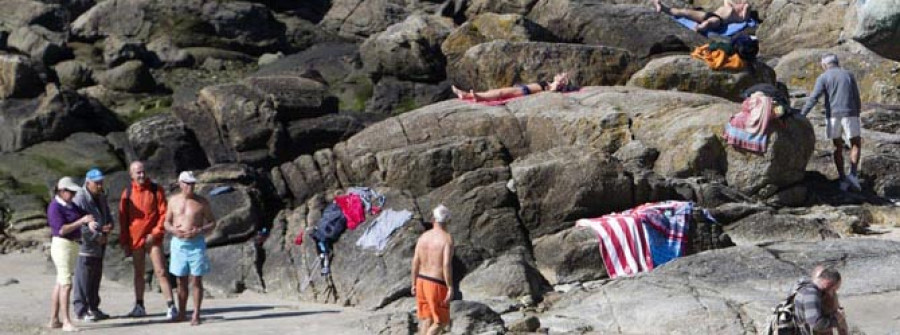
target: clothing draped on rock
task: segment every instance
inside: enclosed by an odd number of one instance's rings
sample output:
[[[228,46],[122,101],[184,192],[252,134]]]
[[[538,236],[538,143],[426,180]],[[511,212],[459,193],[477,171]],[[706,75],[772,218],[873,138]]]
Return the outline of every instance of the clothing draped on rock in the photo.
[[[378,214],[385,202],[385,197],[381,194],[367,187],[350,187],[347,194],[336,196],[334,200],[340,207],[347,221],[347,228],[354,231],[360,224],[366,220],[366,213]]]
[[[610,278],[614,278],[651,270],[685,254],[688,242],[688,232],[692,223],[695,206],[693,202],[675,201],[648,203],[623,212],[606,215],[598,218],[577,220],[576,226],[591,228],[598,234],[600,251]],[[710,222],[716,222],[705,209],[703,213]]]
[[[709,44],[705,44],[694,49],[691,55],[692,57],[706,62],[710,69],[717,71],[722,70],[737,71],[742,70],[745,66],[745,61],[736,53],[730,54],[726,51],[722,49],[711,49]]]
[[[386,209],[377,217],[373,221],[366,229],[363,235],[357,240],[356,245],[363,248],[374,248],[380,251],[386,247],[387,243],[394,232],[405,224],[412,217],[412,213],[406,210],[396,211],[392,209]]]
[[[740,112],[734,115],[726,126],[723,136],[730,145],[753,152],[764,153],[767,151],[767,142],[769,129],[774,117],[774,109],[776,105],[772,98],[761,92],[756,92],[744,101]]]

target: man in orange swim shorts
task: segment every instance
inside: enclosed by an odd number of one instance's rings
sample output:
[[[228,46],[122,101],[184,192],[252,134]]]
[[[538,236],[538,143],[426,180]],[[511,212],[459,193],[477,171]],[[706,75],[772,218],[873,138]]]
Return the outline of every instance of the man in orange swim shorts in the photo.
[[[419,328],[419,334],[426,335],[438,334],[450,321],[449,304],[453,297],[452,274],[453,241],[451,235],[443,228],[450,216],[449,208],[440,205],[433,210],[433,228],[427,231],[418,239],[412,263],[412,293],[417,299],[417,314],[420,321]]]

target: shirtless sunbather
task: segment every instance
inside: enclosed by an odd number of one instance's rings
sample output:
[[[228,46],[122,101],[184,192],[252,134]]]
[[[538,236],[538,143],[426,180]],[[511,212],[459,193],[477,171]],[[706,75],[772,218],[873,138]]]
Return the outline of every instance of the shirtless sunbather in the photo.
[[[482,92],[475,92],[471,90],[467,92],[460,89],[452,85],[453,92],[457,95],[459,99],[467,99],[477,101],[489,101],[505,99],[523,96],[545,91],[565,91],[569,85],[569,78],[567,73],[560,73],[554,76],[554,81],[549,83],[545,81],[541,81],[537,83],[527,84],[519,84],[513,87],[508,87],[490,90]]]
[[[675,8],[669,7],[661,3],[661,0],[652,0],[655,6],[657,11],[679,17],[687,18],[698,23],[694,30],[701,33],[718,29],[730,23],[737,23],[746,21],[751,18],[750,7],[749,3],[744,2],[740,0],[725,0],[722,6],[711,12],[685,8]]]

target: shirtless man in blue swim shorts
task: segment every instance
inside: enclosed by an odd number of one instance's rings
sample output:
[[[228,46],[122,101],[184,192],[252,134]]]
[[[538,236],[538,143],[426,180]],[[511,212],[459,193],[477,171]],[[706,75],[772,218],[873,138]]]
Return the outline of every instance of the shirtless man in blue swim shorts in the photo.
[[[658,12],[662,12],[677,17],[684,17],[698,23],[695,29],[698,32],[714,31],[722,27],[731,23],[737,23],[746,21],[751,18],[750,5],[742,0],[725,0],[722,6],[711,12],[685,8],[671,8],[661,3],[661,0],[652,0]]]
[[[179,175],[178,182],[181,192],[169,199],[169,209],[166,214],[164,225],[167,232],[173,234],[170,247],[171,255],[170,259],[169,272],[178,278],[177,296],[178,300],[178,314],[173,321],[182,321],[186,320],[185,311],[188,295],[188,283],[193,288],[192,292],[194,307],[192,316],[191,325],[198,325],[200,321],[200,311],[203,294],[202,277],[209,272],[209,260],[206,253],[205,235],[215,229],[215,220],[207,200],[201,196],[194,193],[196,180],[192,172],[184,171]]]

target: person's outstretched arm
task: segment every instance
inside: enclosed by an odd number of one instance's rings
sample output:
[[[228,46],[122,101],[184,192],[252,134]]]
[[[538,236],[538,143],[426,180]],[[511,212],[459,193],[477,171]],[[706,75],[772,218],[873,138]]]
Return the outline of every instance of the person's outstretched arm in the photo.
[[[824,79],[820,76],[816,81],[812,95],[809,97],[801,111],[802,116],[806,116],[817,103],[821,96],[824,92]]]

